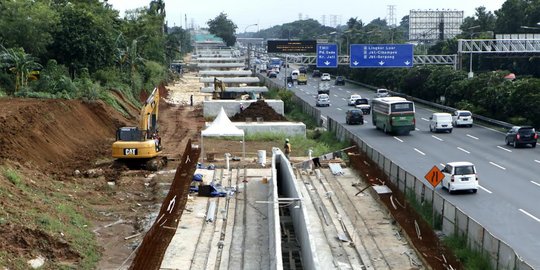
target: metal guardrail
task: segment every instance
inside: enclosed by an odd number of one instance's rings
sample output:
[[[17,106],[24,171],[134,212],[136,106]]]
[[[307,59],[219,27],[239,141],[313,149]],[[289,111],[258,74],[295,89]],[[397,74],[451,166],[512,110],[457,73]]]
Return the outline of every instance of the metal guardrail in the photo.
[[[389,90],[392,95],[397,96],[403,97],[414,102],[422,105],[440,110],[440,111],[452,113],[458,109],[427,101],[411,96],[402,93]],[[485,123],[489,125],[506,129],[511,129],[514,125],[513,124],[479,115],[473,113],[473,119],[480,122]],[[373,90],[379,89],[374,86],[347,79],[345,81],[351,84],[356,85]]]

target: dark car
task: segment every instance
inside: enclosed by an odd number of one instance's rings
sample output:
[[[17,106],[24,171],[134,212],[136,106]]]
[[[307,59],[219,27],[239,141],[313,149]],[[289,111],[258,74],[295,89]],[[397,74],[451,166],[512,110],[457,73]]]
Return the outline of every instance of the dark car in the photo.
[[[364,122],[363,113],[360,109],[349,109],[346,113],[346,124],[350,124],[351,125],[356,124],[360,124],[361,126]]]
[[[505,140],[506,145],[513,145],[514,149],[522,145],[530,144],[534,149],[537,143],[538,135],[533,127],[529,126],[514,126],[507,132]]]
[[[337,76],[335,80],[335,85],[345,85],[345,80],[343,76]]]
[[[302,73],[307,74],[307,68],[304,66],[300,66],[298,70],[299,70],[299,73]]]
[[[277,78],[277,73],[274,71],[269,71],[267,74],[268,77],[271,78]]]
[[[370,114],[371,110],[371,107],[369,103],[369,100],[365,98],[358,98],[360,99],[356,99],[354,104],[356,108],[361,110],[363,113],[364,114]]]
[[[322,74],[320,70],[313,70],[312,77],[321,77]]]
[[[292,76],[287,76],[286,80],[288,84],[289,83],[294,84],[294,80],[293,80]]]

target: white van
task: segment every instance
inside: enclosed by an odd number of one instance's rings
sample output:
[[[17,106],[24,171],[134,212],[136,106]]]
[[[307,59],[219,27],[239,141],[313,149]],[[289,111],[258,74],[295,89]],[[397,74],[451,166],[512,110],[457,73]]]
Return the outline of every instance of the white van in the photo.
[[[451,133],[453,128],[452,121],[452,115],[448,113],[433,113],[431,117],[430,118],[430,122],[429,127],[431,132],[447,131],[447,132]]]
[[[299,70],[294,70],[290,72],[292,73],[291,74],[292,80],[297,80],[298,78],[299,72],[300,74]]]

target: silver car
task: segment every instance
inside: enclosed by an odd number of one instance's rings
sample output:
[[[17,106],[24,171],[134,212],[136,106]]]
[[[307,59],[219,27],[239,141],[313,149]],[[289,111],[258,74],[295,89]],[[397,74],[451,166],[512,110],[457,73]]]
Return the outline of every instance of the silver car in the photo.
[[[320,94],[317,96],[316,105],[317,107],[330,106],[329,99],[329,95],[327,94]]]

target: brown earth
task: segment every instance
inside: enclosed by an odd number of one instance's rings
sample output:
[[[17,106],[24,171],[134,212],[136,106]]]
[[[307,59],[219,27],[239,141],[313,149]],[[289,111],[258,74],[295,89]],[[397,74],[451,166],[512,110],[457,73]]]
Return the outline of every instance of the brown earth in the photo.
[[[244,111],[236,114],[230,118],[231,121],[236,122],[241,122],[246,121],[246,117],[256,122],[257,118],[262,118],[263,121],[271,122],[284,121],[288,120],[282,115],[278,113],[262,99],[255,102],[251,103]]]
[[[44,100],[4,98],[0,99],[0,125],[5,133],[0,138],[0,164],[16,169],[24,186],[42,191],[47,194],[64,194],[91,223],[88,229],[94,231],[102,257],[98,264],[97,269],[116,269],[122,265],[129,265],[128,259],[143,236],[135,238],[129,242],[123,237],[145,232],[141,219],[158,211],[162,198],[156,194],[156,182],[144,183],[148,172],[119,170],[112,168],[113,161],[110,157],[110,148],[113,141],[116,128],[120,126],[135,125],[139,110],[115,92],[113,93],[126,112],[120,113],[101,102],[90,102],[67,100]],[[85,256],[74,248],[70,239],[61,232],[45,232],[34,220],[14,217],[26,217],[26,212],[51,213],[54,206],[34,200],[31,194],[15,187],[5,174],[0,175],[0,268],[25,269],[16,265],[15,258],[33,259],[39,253],[49,261],[59,264],[47,264],[45,269],[54,269],[54,265],[69,265],[78,269]],[[204,122],[201,106],[183,106],[160,102],[159,128],[165,155],[174,160],[180,158],[188,140],[192,139],[197,145]],[[411,206],[397,211],[390,210],[396,219],[410,235],[417,248],[432,265],[433,269],[443,269],[440,262],[442,253],[455,269],[461,269],[460,265],[438,241],[427,225],[412,211]],[[238,152],[239,142],[205,140],[205,147],[224,153]],[[240,117],[263,117],[265,121],[271,121],[267,112],[261,116],[252,111],[259,111],[267,105],[257,103],[248,107]],[[258,149],[267,149],[267,154],[276,142],[246,142],[246,149],[252,154]],[[359,155],[359,159],[352,159],[353,167],[361,171],[370,170]],[[415,240],[416,233],[413,224],[416,219],[423,236],[422,241]],[[394,192],[400,202],[405,202],[404,197]],[[104,171],[94,176],[91,172],[97,169]],[[166,89],[161,87],[162,97],[166,97]],[[112,189],[107,183],[111,181],[116,183]],[[382,201],[388,204],[388,198],[381,197]],[[82,175],[73,176],[77,169]],[[175,168],[174,161],[168,168]]]

